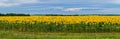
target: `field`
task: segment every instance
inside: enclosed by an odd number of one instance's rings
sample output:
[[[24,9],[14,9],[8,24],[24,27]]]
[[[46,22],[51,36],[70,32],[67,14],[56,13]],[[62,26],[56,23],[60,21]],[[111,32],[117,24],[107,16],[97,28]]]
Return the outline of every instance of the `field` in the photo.
[[[120,33],[36,33],[38,34],[34,33],[24,32],[25,33],[21,32],[17,32],[5,31],[1,31],[0,34],[0,39],[119,39],[120,37]]]
[[[0,34],[0,38],[4,39],[2,38],[9,39],[7,38],[16,39],[41,39],[39,38],[46,39],[71,39],[69,38],[74,39],[118,39],[120,37],[119,33],[120,35],[119,31],[120,33],[120,16],[0,16],[0,29],[1,33]],[[49,34],[49,33],[53,33],[54,34]],[[63,33],[64,34],[59,34],[59,33]],[[13,37],[18,36],[15,38]]]

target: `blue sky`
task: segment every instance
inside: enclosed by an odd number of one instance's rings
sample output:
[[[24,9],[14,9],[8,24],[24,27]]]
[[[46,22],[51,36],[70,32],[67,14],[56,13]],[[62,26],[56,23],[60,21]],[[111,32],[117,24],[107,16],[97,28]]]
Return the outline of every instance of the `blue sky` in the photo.
[[[34,14],[120,14],[120,0],[0,0],[0,13],[19,13]]]

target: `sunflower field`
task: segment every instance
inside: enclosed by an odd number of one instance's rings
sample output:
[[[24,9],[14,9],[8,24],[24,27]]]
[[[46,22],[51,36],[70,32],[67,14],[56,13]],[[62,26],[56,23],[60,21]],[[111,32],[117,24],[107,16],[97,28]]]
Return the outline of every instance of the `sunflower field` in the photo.
[[[8,31],[14,31],[29,32],[69,32],[74,33],[89,32],[120,32],[120,16],[0,16],[0,30],[3,31],[1,30]]]

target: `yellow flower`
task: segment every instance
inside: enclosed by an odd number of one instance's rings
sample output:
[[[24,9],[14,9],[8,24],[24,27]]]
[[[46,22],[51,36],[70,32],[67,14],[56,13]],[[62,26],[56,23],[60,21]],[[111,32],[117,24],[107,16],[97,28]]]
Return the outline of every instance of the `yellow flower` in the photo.
[[[120,16],[13,16],[15,17],[11,16],[1,16],[0,19],[0,21],[4,21],[8,22],[15,23],[18,21],[21,23],[24,23],[25,22],[34,24],[36,22],[32,22],[35,21],[40,23],[44,22],[49,24],[52,23],[56,23],[56,25],[59,24],[74,24],[83,22],[86,23],[86,24],[92,22],[90,23],[95,23],[104,22],[104,24],[109,23],[109,22],[116,23],[120,24]]]

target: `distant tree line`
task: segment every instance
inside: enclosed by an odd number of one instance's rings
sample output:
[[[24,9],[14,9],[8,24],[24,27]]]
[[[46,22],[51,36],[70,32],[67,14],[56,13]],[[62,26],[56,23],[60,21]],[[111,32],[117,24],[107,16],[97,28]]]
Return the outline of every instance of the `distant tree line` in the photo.
[[[120,14],[70,14],[72,15],[64,14],[24,14],[12,13],[8,13],[6,14],[0,13],[0,16],[120,16]]]
[[[69,15],[57,14],[47,14],[44,16],[80,16],[78,15]]]
[[[30,16],[30,14],[20,14],[12,13],[4,14],[0,13],[0,16]]]
[[[120,16],[120,14],[74,14],[70,15],[66,14],[35,14],[32,16]]]
[[[32,16],[80,16],[76,14],[77,15],[72,15],[60,14],[35,14]]]

